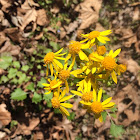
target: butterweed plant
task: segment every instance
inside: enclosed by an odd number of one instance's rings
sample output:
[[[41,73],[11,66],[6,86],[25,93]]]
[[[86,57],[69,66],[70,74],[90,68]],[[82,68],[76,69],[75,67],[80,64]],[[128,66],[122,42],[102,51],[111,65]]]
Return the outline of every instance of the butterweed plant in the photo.
[[[114,107],[115,103],[111,102],[112,96],[102,101],[102,93],[104,94],[101,86],[101,82],[106,82],[112,79],[117,85],[117,76],[126,71],[126,65],[122,64],[117,64],[116,56],[120,53],[121,49],[117,49],[116,51],[110,50],[108,53],[106,46],[105,47],[106,42],[111,40],[107,36],[111,34],[111,30],[107,30],[102,32],[97,31],[93,31],[88,34],[80,34],[85,39],[81,41],[70,41],[68,48],[69,49],[68,53],[61,53],[63,50],[63,48],[56,52],[48,52],[44,58],[44,62],[46,67],[46,74],[48,83],[43,83],[44,88],[48,91],[44,94],[54,94],[51,100],[52,108],[59,109],[63,116],[69,116],[70,114],[66,108],[70,109],[74,106],[70,103],[70,99],[76,95],[80,97],[80,104],[82,104],[83,108],[87,110],[88,113],[93,113],[94,117],[101,122],[103,121],[102,112],[103,112]],[[80,65],[74,68],[75,63]],[[74,83],[75,79],[77,79],[77,83]]]

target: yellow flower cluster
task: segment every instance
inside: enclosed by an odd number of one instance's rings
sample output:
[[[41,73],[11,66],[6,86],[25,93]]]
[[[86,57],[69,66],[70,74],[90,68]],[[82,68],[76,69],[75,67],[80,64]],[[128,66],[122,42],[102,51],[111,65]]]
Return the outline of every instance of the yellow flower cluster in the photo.
[[[88,112],[92,112],[97,120],[98,117],[101,122],[103,121],[101,113],[105,110],[114,107],[115,103],[111,101],[112,97],[109,98],[102,102],[101,103],[102,95],[102,89],[100,86],[99,82],[103,81],[107,81],[111,76],[114,82],[117,84],[117,76],[126,71],[126,65],[122,64],[117,64],[116,56],[120,53],[121,49],[117,49],[116,51],[110,50],[109,54],[105,45],[107,41],[111,40],[105,36],[111,34],[111,30],[107,30],[102,32],[97,31],[93,31],[88,34],[82,34],[81,36],[86,39],[79,41],[71,41],[68,46],[69,50],[68,54],[64,53],[60,53],[63,51],[63,48],[56,52],[57,53],[51,52],[47,53],[44,58],[44,62],[46,67],[46,75],[49,83],[43,83],[44,88],[48,91],[44,94],[53,94],[53,98],[51,99],[52,107],[59,109],[62,115],[66,116],[70,115],[68,111],[64,108],[72,108],[72,104],[65,102],[70,99],[75,95],[79,95],[81,99],[80,103],[84,105],[82,106],[87,109]],[[78,79],[76,84],[74,83],[77,90],[68,90],[72,88],[70,86],[74,79]],[[73,71],[75,63],[80,65]],[[53,80],[48,78],[49,73],[51,74],[51,78],[54,77]],[[75,94],[66,96],[66,94],[70,94],[70,93]],[[63,63],[60,62],[59,60],[63,60]],[[66,56],[64,59],[64,54]],[[98,91],[98,96],[97,94]]]

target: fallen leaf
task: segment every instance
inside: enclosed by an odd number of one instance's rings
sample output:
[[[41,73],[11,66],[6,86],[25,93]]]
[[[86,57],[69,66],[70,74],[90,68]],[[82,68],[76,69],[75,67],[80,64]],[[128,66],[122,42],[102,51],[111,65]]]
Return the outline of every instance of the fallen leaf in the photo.
[[[79,22],[77,21],[73,21],[75,22],[70,23],[67,29],[67,34],[69,34],[74,31],[75,31],[79,24]]]
[[[0,104],[0,124],[1,122],[3,126],[4,126],[8,125],[11,121],[11,114],[8,110],[4,109],[6,108],[6,104]]]
[[[99,17],[99,11],[101,7],[102,0],[97,0],[99,1],[93,0],[85,0],[85,1],[79,4],[75,9],[75,11],[80,13],[79,17],[78,18],[82,20],[82,22],[79,28],[80,29],[85,29],[87,28],[92,24],[97,22]]]
[[[125,87],[119,92],[115,95],[112,101],[116,103],[118,108],[117,116],[118,117],[114,118],[114,121],[118,124],[126,126],[130,125],[132,122],[140,120],[139,115],[140,112],[139,109],[140,102],[139,104],[140,97],[138,96],[138,92],[136,88],[130,84]]]
[[[49,24],[49,19],[47,18],[46,11],[44,9],[41,9],[36,11],[37,13],[37,24],[41,26],[45,26]]]
[[[12,5],[14,1],[15,0],[0,0],[0,5],[1,3],[2,7],[1,9],[5,12],[8,13],[9,11],[9,9]]]
[[[35,22],[37,18],[37,13],[35,9],[30,9],[32,10],[28,10],[25,15],[22,19],[22,23],[20,27],[21,31],[23,31],[26,26],[31,22]]]
[[[140,12],[138,7],[135,7],[135,8],[133,12],[133,20],[139,20],[140,18]]]
[[[8,52],[12,53],[10,54],[15,56],[18,55],[19,55],[21,47],[20,49],[20,47],[16,45],[13,45],[9,42],[11,41],[6,41],[4,45],[0,50],[0,53]]]

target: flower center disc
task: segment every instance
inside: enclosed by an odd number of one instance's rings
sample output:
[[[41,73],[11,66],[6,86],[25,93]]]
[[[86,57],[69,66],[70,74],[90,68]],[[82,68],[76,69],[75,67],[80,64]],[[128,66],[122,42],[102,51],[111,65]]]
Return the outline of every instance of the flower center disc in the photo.
[[[71,44],[69,45],[69,49],[70,53],[74,53],[78,54],[81,49],[81,45],[82,46],[80,42],[76,41],[75,41],[71,42]]]
[[[52,87],[58,83],[56,80],[52,80],[50,83],[50,88],[53,89]]]
[[[92,92],[86,92],[88,93],[84,93],[82,96],[82,100],[85,100],[83,101],[88,102],[92,100],[93,99],[93,95]]]
[[[60,107],[60,103],[58,98],[57,97],[53,97],[51,100],[51,101],[53,108],[59,108]]]
[[[54,53],[53,52],[49,52],[49,54],[48,52],[44,58],[44,62],[46,65],[52,62],[53,62],[54,57]]]
[[[98,31],[93,31],[89,33],[88,38],[89,39],[97,38],[100,34],[100,32]]]
[[[70,75],[70,71],[68,70],[61,70],[59,74],[59,78],[64,81],[68,79]]]
[[[106,53],[106,49],[105,46],[99,46],[97,49],[97,53],[100,55],[104,55]]]
[[[97,102],[93,102],[91,105],[91,110],[96,114],[100,114],[103,110],[102,104],[101,103],[96,101]]]
[[[115,59],[110,56],[106,56],[103,61],[102,64],[105,69],[111,71],[116,67],[116,64]]]

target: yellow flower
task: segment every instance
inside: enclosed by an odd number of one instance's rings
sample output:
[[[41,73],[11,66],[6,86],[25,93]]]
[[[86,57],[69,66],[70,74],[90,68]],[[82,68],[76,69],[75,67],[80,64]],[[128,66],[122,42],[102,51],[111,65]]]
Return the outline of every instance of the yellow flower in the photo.
[[[109,76],[111,72],[111,74],[112,78],[115,83],[117,84],[117,79],[115,71],[116,71],[117,66],[115,57],[120,53],[121,49],[117,49],[113,54],[113,50],[110,50],[109,54],[106,56],[105,57],[97,55],[97,54],[93,56],[95,57],[90,58],[93,60],[101,63],[103,69],[105,69],[107,73],[105,74]]]
[[[41,84],[46,87],[44,89],[48,91],[44,94],[49,94],[53,91],[55,93],[57,89],[60,90],[61,84],[62,82],[58,80],[56,80],[56,76],[54,80],[48,79],[49,83],[50,84],[46,83]]]
[[[89,46],[90,45],[94,43],[96,39],[100,42],[105,44],[107,40],[108,41],[109,41],[111,40],[107,37],[105,36],[111,34],[112,33],[111,30],[107,30],[105,31],[100,32],[98,31],[93,31],[88,34],[82,34],[81,36],[85,38],[82,42],[81,40],[81,43],[88,41]]]
[[[90,91],[84,91],[86,90],[83,91],[82,89],[82,93],[78,91],[71,90],[70,92],[81,97],[82,100],[81,101],[87,102],[91,102],[92,101],[94,92]]]
[[[105,46],[97,46],[97,53],[100,55],[104,55],[106,53],[106,49]]]
[[[47,67],[46,75],[48,76],[48,65],[50,65],[51,75],[52,76],[54,72],[53,67],[53,65],[56,70],[57,68],[57,66],[61,68],[63,68],[63,65],[56,59],[65,60],[65,58],[60,57],[64,55],[67,53],[60,54],[58,53],[62,52],[63,48],[61,49],[55,53],[51,52],[47,53],[44,58],[44,62]]]
[[[66,63],[68,59],[69,60],[72,56],[72,61],[73,59],[72,63],[74,64],[76,56],[76,54],[78,54],[81,60],[85,60],[88,61],[88,57],[86,55],[82,50],[82,49],[86,49],[90,47],[86,44],[81,44],[80,42],[76,41],[71,41],[68,47],[69,47],[69,53],[65,60]]]
[[[73,69],[73,64],[71,64],[67,69],[68,63],[65,63],[64,68],[63,69],[59,69],[57,73],[57,74],[59,78],[59,82],[64,83],[65,83],[67,93],[68,91],[69,93],[69,86],[67,81],[69,78],[71,74],[75,76],[83,71],[79,70],[77,70],[71,71],[72,67]]]
[[[70,116],[69,112],[64,108],[71,108],[74,106],[72,104],[66,103],[62,103],[68,100],[73,97],[72,95],[66,96],[65,95],[66,93],[64,89],[63,92],[60,94],[58,91],[56,95],[57,96],[55,96],[51,99],[52,107],[56,109],[59,109],[63,116]]]
[[[101,113],[102,112],[107,109],[110,109],[114,107],[115,103],[114,102],[110,102],[112,98],[112,97],[109,98],[102,102],[101,103],[102,93],[102,89],[100,89],[98,93],[98,97],[97,98],[96,91],[93,95],[93,102],[85,102],[83,101],[79,102],[90,107],[90,109],[94,114],[96,119],[100,118],[99,119],[101,123],[103,121]]]

